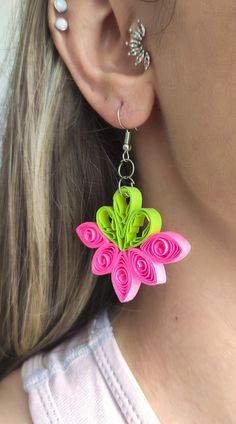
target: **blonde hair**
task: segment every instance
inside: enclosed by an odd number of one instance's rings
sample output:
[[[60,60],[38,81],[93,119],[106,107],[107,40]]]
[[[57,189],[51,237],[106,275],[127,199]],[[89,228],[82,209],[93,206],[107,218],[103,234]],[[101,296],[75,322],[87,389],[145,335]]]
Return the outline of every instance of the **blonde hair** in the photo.
[[[14,64],[9,84],[6,114],[6,128],[3,140],[2,162],[0,172],[0,329],[0,378],[4,377],[35,353],[49,349],[72,335],[106,305],[114,307],[119,304],[108,276],[98,278],[92,275],[90,268],[92,251],[83,246],[75,232],[76,226],[85,221],[94,221],[96,210],[103,204],[110,204],[113,192],[117,187],[117,163],[121,156],[121,131],[109,127],[89,105],[81,94],[55,49],[49,33],[47,18],[47,0],[25,0],[21,6],[20,17],[21,26]]]

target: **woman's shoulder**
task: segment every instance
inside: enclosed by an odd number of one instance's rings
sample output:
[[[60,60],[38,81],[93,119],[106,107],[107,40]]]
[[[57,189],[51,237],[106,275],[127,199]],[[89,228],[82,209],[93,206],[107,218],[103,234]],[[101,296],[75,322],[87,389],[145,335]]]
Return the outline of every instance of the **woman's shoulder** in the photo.
[[[21,369],[17,369],[11,373],[0,382],[0,424],[32,424],[32,420],[29,408],[27,395],[22,386]]]
[[[109,422],[108,419],[116,407],[100,368],[99,361],[97,354],[101,355],[101,348],[105,352],[108,348],[109,343],[111,343],[112,327],[108,318],[107,311],[104,309],[73,337],[60,344],[47,353],[40,353],[28,359],[22,366],[21,373],[23,389],[28,395],[28,402],[30,411],[34,424],[55,423],[68,423],[72,424],[81,422]],[[89,411],[89,416],[88,421],[84,418],[88,416]],[[110,338],[110,342],[106,343]]]
[[[123,424],[128,421],[137,424],[160,424],[159,419],[155,414],[124,357],[120,349],[113,332],[113,317],[108,315],[108,309],[103,309],[82,329],[74,336],[46,353],[39,353],[25,361],[21,368],[21,374],[19,379],[19,372],[14,376],[19,380],[14,389],[14,378],[8,383],[3,381],[2,392],[2,399],[0,387],[0,424],[59,424],[86,424],[97,423],[110,424],[111,420],[117,424]],[[21,393],[11,393],[11,389],[18,391]],[[23,392],[22,387],[27,397],[27,402]],[[4,405],[5,399],[8,406]],[[3,415],[1,405],[3,405]]]
[[[97,346],[102,344],[103,340],[112,335],[112,327],[108,318],[107,311],[103,310],[85,326],[78,331],[74,336],[61,343],[48,352],[39,353],[30,358],[23,363],[21,371],[23,387],[26,392],[28,392],[47,383],[48,383],[52,389],[54,380],[60,380],[66,375],[66,377],[71,377],[71,368],[75,374],[75,369],[79,368],[80,379],[84,369],[87,374],[87,368],[81,368],[81,364],[86,364],[93,359],[93,353]],[[61,387],[60,386],[57,381],[57,387]]]
[[[107,311],[103,310],[74,336],[46,353],[41,352],[27,359],[20,368],[13,372],[0,382],[0,424],[14,424],[51,423],[78,422],[79,418],[84,416],[88,413],[87,406],[93,407],[93,402],[97,401],[95,390],[103,390],[102,384],[94,354],[97,345],[101,347],[105,339],[111,336],[112,329],[107,315]]]

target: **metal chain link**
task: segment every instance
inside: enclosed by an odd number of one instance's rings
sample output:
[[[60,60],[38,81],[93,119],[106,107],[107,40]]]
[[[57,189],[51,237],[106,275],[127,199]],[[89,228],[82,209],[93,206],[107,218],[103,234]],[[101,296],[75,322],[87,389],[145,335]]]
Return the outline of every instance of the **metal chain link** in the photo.
[[[119,183],[118,185],[121,196],[122,195],[124,194],[121,192],[121,186],[123,181],[127,182],[128,181],[130,182],[132,187],[135,185],[134,179],[132,178],[135,172],[135,166],[133,162],[130,158],[129,153],[132,148],[131,143],[131,130],[127,129],[122,123],[120,114],[123,104],[123,102],[121,106],[117,111],[117,116],[120,126],[126,131],[125,133],[125,137],[123,147],[124,152],[123,152],[121,161],[118,169],[118,173],[120,177]],[[131,165],[131,170],[129,174],[124,175],[122,172],[122,167],[127,164]],[[134,129],[137,131],[139,129],[135,127]]]
[[[120,177],[119,183],[118,185],[120,193],[122,194],[120,190],[121,190],[121,186],[123,181],[127,182],[128,180],[131,184],[132,187],[135,183],[132,177],[134,177],[133,176],[135,172],[135,167],[134,163],[130,158],[129,153],[132,148],[132,147],[130,143],[131,139],[131,132],[128,130],[126,130],[123,148],[124,151],[122,155],[122,159],[119,165],[118,172],[118,173]],[[123,174],[122,171],[122,167],[123,167],[128,164],[131,166],[131,170],[129,174]]]

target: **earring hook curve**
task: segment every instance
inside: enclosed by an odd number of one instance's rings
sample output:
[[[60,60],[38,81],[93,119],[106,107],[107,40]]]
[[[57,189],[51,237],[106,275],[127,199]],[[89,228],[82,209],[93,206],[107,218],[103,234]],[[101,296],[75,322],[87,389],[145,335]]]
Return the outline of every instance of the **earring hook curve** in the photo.
[[[123,104],[122,102],[118,110],[117,111],[117,117],[119,124],[121,127],[123,129],[129,132],[132,130],[127,128],[123,125],[123,124],[121,120],[121,109],[123,105]],[[133,129],[136,131],[138,131],[138,128],[136,127]]]

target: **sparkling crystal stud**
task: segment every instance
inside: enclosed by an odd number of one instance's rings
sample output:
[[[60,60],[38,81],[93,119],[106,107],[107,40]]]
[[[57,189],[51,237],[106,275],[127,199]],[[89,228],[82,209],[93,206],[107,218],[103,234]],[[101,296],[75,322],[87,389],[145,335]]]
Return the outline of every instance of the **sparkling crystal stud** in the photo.
[[[59,31],[63,31],[62,32],[67,30],[69,26],[68,21],[66,19],[62,18],[57,18],[55,22],[55,26]]]
[[[67,3],[65,0],[54,0],[54,6],[57,11],[57,12],[62,13],[66,12],[68,8]]]
[[[144,24],[138,18],[137,22],[137,26],[136,31],[129,27],[130,40],[125,42],[125,46],[129,46],[130,50],[128,53],[128,56],[135,56],[136,58],[134,65],[136,66],[143,62],[143,64],[146,71],[149,67],[151,62],[151,59],[149,53],[144,49],[143,42],[144,39],[146,34],[146,30]]]

